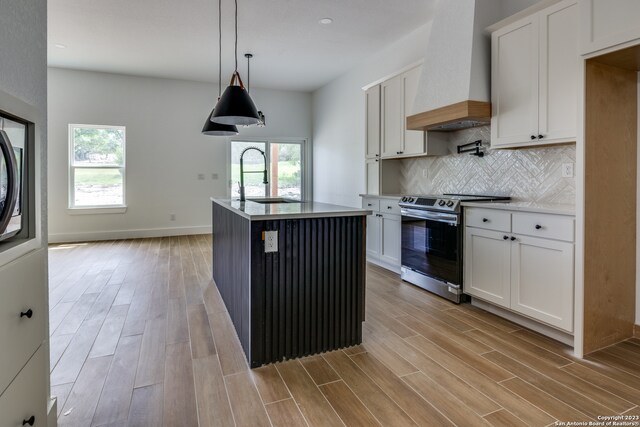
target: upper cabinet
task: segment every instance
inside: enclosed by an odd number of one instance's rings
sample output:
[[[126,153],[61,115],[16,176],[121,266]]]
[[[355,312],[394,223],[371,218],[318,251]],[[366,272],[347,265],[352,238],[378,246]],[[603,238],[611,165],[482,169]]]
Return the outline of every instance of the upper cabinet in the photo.
[[[576,0],[566,0],[492,32],[492,116],[491,127],[493,148],[513,148],[575,141],[576,136],[579,59],[578,48],[578,13]]]
[[[636,0],[587,0],[579,0],[581,20],[580,39],[580,53],[584,55],[604,49],[629,42],[640,38],[640,1]]]
[[[380,95],[381,89],[379,84],[370,88],[365,92],[366,102],[366,159],[374,159],[380,157]]]
[[[411,112],[416,94],[421,71],[421,67],[416,67],[385,81],[380,85],[381,97],[380,117],[381,125],[381,138],[380,142],[382,158],[388,158],[423,155],[427,154],[425,138],[425,131],[406,130],[406,118]]]

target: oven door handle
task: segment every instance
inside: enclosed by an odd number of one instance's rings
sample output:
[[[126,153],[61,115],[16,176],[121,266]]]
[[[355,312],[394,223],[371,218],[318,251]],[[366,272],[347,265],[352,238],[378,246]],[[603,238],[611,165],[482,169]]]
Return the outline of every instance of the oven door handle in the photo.
[[[0,150],[4,158],[7,169],[7,189],[5,197],[4,209],[0,213],[0,234],[5,232],[13,215],[19,192],[19,181],[17,164],[13,147],[8,136],[5,131],[0,130]]]
[[[458,215],[454,214],[441,213],[421,210],[401,208],[401,216],[406,217],[420,219],[424,219],[433,221],[446,223],[452,225],[459,225],[459,219]]]

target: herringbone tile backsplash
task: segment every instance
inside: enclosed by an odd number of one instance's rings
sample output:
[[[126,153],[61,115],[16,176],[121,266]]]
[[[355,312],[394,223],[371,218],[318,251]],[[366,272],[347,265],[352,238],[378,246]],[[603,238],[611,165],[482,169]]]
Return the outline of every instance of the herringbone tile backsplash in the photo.
[[[401,161],[401,188],[403,194],[434,194],[451,193],[507,195],[517,200],[538,202],[575,204],[575,178],[562,178],[561,167],[563,163],[575,163],[575,145],[563,145],[554,147],[511,150],[486,150],[483,159],[467,154],[453,154],[445,156],[412,158]],[[490,128],[487,126],[455,132],[449,147],[453,149],[458,145],[481,139],[487,146],[490,139]]]

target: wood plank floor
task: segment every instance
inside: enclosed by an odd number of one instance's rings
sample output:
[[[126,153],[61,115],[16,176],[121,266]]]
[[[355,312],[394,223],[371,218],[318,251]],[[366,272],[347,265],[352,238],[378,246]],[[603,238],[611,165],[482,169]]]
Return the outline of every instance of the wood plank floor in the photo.
[[[636,417],[640,412],[640,340],[633,339],[580,360],[571,356],[570,348],[468,305],[455,305],[400,281],[397,275],[373,266],[368,266],[366,312],[363,344],[352,348],[249,370],[239,343],[211,276],[211,236],[191,236],[50,246],[50,276],[51,371],[52,394],[58,396],[59,426],[349,426],[552,425],[557,421],[589,421],[601,416],[624,414]]]

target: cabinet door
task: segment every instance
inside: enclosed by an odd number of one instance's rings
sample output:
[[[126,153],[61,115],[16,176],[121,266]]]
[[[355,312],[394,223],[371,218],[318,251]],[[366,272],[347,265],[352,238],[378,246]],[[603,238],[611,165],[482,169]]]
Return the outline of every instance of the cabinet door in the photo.
[[[376,195],[380,193],[380,163],[378,159],[370,159],[365,162],[366,172],[366,194]]]
[[[399,215],[385,214],[381,214],[381,235],[380,254],[381,258],[388,263],[395,265],[400,266],[401,244],[401,218]]]
[[[511,279],[512,283],[511,300],[511,309],[525,315],[572,333],[573,327],[574,257],[574,243],[561,242],[524,236],[516,235],[516,239],[511,246]]]
[[[381,225],[381,218],[380,214],[375,212],[372,214],[367,216],[366,249],[367,257],[378,258],[380,257],[380,247]]]
[[[580,53],[584,55],[603,49],[611,47],[640,38],[640,2],[636,0],[579,0],[581,23],[580,29],[581,33],[580,48]]]
[[[406,117],[411,115],[418,87],[421,71],[421,67],[417,67],[404,73],[402,78],[403,86],[403,101],[402,124],[403,133],[404,137],[402,151],[404,155],[416,155],[425,153],[425,131],[406,130]]]
[[[464,292],[481,299],[508,308],[510,304],[510,241],[504,238],[506,234],[499,232],[465,227],[464,261]]]
[[[47,382],[48,370],[45,346],[40,346],[33,356],[29,360],[25,359],[26,366],[20,372],[0,397],[0,416],[3,426],[13,426],[17,427],[28,425],[27,420],[34,416],[34,426],[47,427],[47,397],[48,393]]]
[[[541,137],[538,142],[576,141],[577,116],[578,80],[579,70],[578,37],[578,8],[575,0],[567,0],[544,10],[539,14],[540,24],[540,57],[539,80],[539,128],[538,132]]]
[[[404,134],[404,127],[401,119],[403,114],[403,108],[402,91],[403,87],[402,80],[402,75],[400,75],[381,83],[381,126],[382,142],[381,140],[382,157],[393,157],[401,154],[402,148],[402,141]]]
[[[379,157],[380,153],[380,84],[369,89],[365,92],[366,102],[366,158],[374,158]]]
[[[492,36],[492,98],[491,143],[492,147],[498,147],[513,144],[531,143],[533,136],[537,142],[538,128],[538,46],[539,42],[538,21],[537,15],[533,15],[494,32]]]

